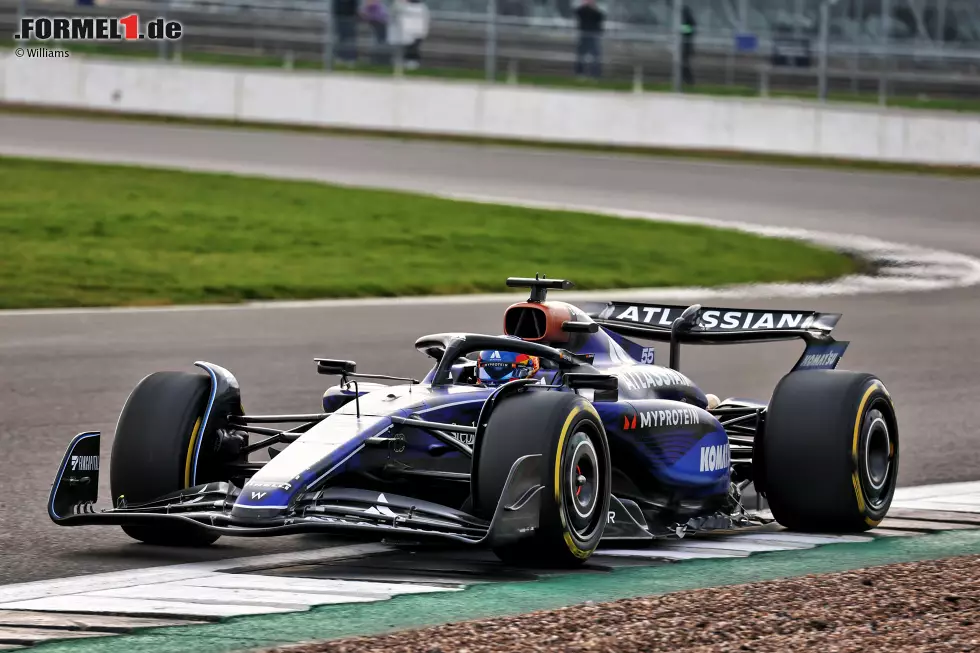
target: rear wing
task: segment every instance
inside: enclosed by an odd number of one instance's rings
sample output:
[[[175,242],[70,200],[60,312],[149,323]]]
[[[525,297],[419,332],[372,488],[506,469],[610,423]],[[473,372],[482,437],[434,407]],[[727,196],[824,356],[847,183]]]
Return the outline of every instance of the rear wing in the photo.
[[[701,307],[691,328],[678,334],[682,342],[707,344],[783,340],[801,338],[807,341],[826,341],[842,315],[809,311],[741,309]],[[600,325],[618,333],[654,340],[670,341],[673,321],[682,315],[688,306],[626,302],[609,302],[598,306],[588,307],[587,312]]]
[[[849,343],[836,341],[830,336],[842,314],[797,310],[772,310],[723,308],[611,301],[606,303],[589,305],[583,308],[594,321],[607,330],[626,336],[672,343],[672,360],[675,347],[680,344],[725,344],[782,341],[800,338],[806,342],[808,348],[793,369],[833,369]],[[678,321],[684,313],[685,320]]]

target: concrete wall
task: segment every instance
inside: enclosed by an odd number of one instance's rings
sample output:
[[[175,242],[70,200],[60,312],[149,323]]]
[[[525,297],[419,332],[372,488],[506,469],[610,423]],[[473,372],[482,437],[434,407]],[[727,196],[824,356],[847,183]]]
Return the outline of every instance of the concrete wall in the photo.
[[[0,61],[0,101],[76,108],[391,131],[402,131],[616,145],[726,150],[854,158],[887,161],[980,166],[980,116],[843,105],[822,106],[805,102],[563,90],[471,83],[363,77],[344,75],[83,58],[18,58],[7,52]]]

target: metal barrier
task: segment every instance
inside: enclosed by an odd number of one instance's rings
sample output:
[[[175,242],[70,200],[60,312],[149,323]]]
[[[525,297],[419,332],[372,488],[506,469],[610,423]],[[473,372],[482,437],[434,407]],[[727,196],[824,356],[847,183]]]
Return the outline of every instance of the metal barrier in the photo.
[[[695,84],[683,84],[680,5],[663,0],[609,0],[607,29],[603,37],[603,72],[601,81],[575,82],[577,31],[563,0],[430,0],[433,22],[423,47],[424,73],[515,83],[584,83],[635,91],[651,89],[749,95],[797,94],[825,98],[866,99],[884,104],[896,98],[974,100],[980,105],[980,26],[980,3],[970,4],[979,20],[940,23],[937,18],[911,20],[918,32],[899,27],[907,23],[881,19],[907,4],[904,0],[863,0],[879,9],[859,21],[843,20],[862,0],[814,0],[687,0],[698,19],[708,21],[697,32],[691,66]],[[170,44],[127,43],[68,47],[82,52],[148,54],[163,58],[273,66],[334,69],[336,41],[329,0],[108,0],[92,7],[79,6],[71,0],[0,0],[0,39],[7,40],[16,30],[18,15],[138,14],[179,20],[185,25],[183,40]],[[366,72],[403,74],[399,49],[379,46],[363,26],[355,45],[361,55],[358,66]],[[965,5],[957,0],[945,0],[942,16],[961,14]],[[775,9],[794,6],[798,9],[783,16]],[[951,33],[964,37],[957,40],[932,38]],[[712,21],[715,15],[726,15],[725,21]],[[976,50],[968,47],[976,34]]]

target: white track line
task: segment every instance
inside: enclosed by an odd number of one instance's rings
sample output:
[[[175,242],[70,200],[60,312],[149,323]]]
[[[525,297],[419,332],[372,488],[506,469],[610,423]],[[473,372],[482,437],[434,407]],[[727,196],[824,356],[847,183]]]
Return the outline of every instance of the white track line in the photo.
[[[789,531],[776,531],[761,533],[747,533],[739,536],[746,540],[753,541],[783,543],[792,543],[808,544],[812,546],[841,543],[864,543],[873,541],[874,537],[850,535],[819,535],[798,533]]]
[[[770,237],[800,240],[860,257],[875,264],[879,270],[878,276],[852,275],[823,283],[780,283],[737,285],[713,288],[695,287],[671,287],[562,292],[561,298],[569,301],[648,298],[655,297],[661,301],[688,299],[733,299],[787,297],[793,298],[857,294],[918,292],[980,285],[980,259],[952,252],[925,248],[866,237],[663,213],[602,208],[593,206],[452,193],[422,193],[446,199],[499,204],[531,208],[584,212],[613,217],[705,226],[739,231]],[[235,304],[132,307],[0,310],[0,317],[78,314],[269,310],[324,308],[481,304],[521,301],[526,294],[501,293],[491,294],[295,301],[263,301]]]
[[[600,550],[595,554],[598,558],[603,556],[654,559],[682,560],[724,558],[734,558],[747,557],[747,553],[733,552],[725,554],[714,552],[702,552],[656,549],[622,549]]]
[[[0,586],[0,604],[22,601],[56,595],[65,595],[159,583],[181,581],[210,576],[217,572],[232,570],[236,571],[248,571],[288,565],[311,564],[322,561],[369,555],[392,551],[391,547],[379,544],[360,544],[347,546],[332,547],[294,553],[267,555],[208,562],[192,563],[137,569]]]
[[[940,500],[953,496],[967,495],[980,497],[980,481],[963,482],[906,487],[896,489],[892,506],[897,506],[898,503],[907,503],[911,501],[927,499]]]
[[[462,588],[419,584],[280,577],[237,572],[294,564],[305,564],[387,552],[392,548],[383,545],[366,544],[334,547],[312,551],[151,568],[5,586],[0,586],[0,610],[21,610],[84,613],[110,613],[149,616],[156,615],[191,617],[221,617],[307,610],[316,605],[381,601],[402,594],[456,591]]]
[[[958,483],[932,485],[897,489],[891,507],[923,510],[930,510],[956,512],[980,513],[980,482],[964,482]]]
[[[143,617],[215,617],[222,618],[240,616],[276,613],[295,612],[296,608],[265,605],[239,605],[219,604],[211,605],[174,601],[128,598],[115,598],[73,595],[63,595],[30,600],[11,604],[7,609],[59,612],[129,615],[137,615]]]
[[[924,485],[919,487],[899,488],[895,491],[895,497],[892,501],[892,508],[910,508],[914,510],[935,510],[953,512],[959,512],[980,513],[980,481],[962,483],[949,483],[937,485]]]

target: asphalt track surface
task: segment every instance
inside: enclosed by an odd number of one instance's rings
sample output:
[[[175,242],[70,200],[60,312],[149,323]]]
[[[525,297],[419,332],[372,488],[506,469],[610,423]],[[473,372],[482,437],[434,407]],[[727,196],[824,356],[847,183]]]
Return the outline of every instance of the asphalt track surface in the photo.
[[[50,523],[44,508],[50,484],[67,442],[76,432],[102,429],[104,469],[116,418],[131,388],[146,374],[161,369],[190,370],[194,360],[206,359],[232,369],[242,383],[245,408],[255,413],[315,410],[329,379],[316,375],[313,356],[353,358],[361,370],[420,375],[429,363],[411,346],[418,335],[449,330],[499,332],[504,304],[321,307],[206,311],[0,315],[0,584],[152,565],[300,549],[324,543],[322,538],[295,536],[270,540],[223,540],[209,550],[166,550],[132,543],[117,528],[60,528]],[[153,163],[436,192],[455,192],[675,213],[873,236],[980,256],[980,181],[681,161],[650,158],[285,133],[27,117],[0,115],[0,153]],[[725,302],[737,306],[807,308],[844,313],[835,336],[853,342],[841,367],[871,371],[882,378],[896,399],[902,438],[900,485],[980,479],[977,353],[980,348],[980,287],[927,293],[807,299],[778,298]],[[682,367],[710,393],[767,399],[780,376],[790,368],[801,348],[796,344],[685,348]],[[324,256],[344,244],[324,242]],[[99,495],[107,498],[107,477]],[[539,270],[513,270],[522,276]],[[649,265],[658,265],[654,248]]]

